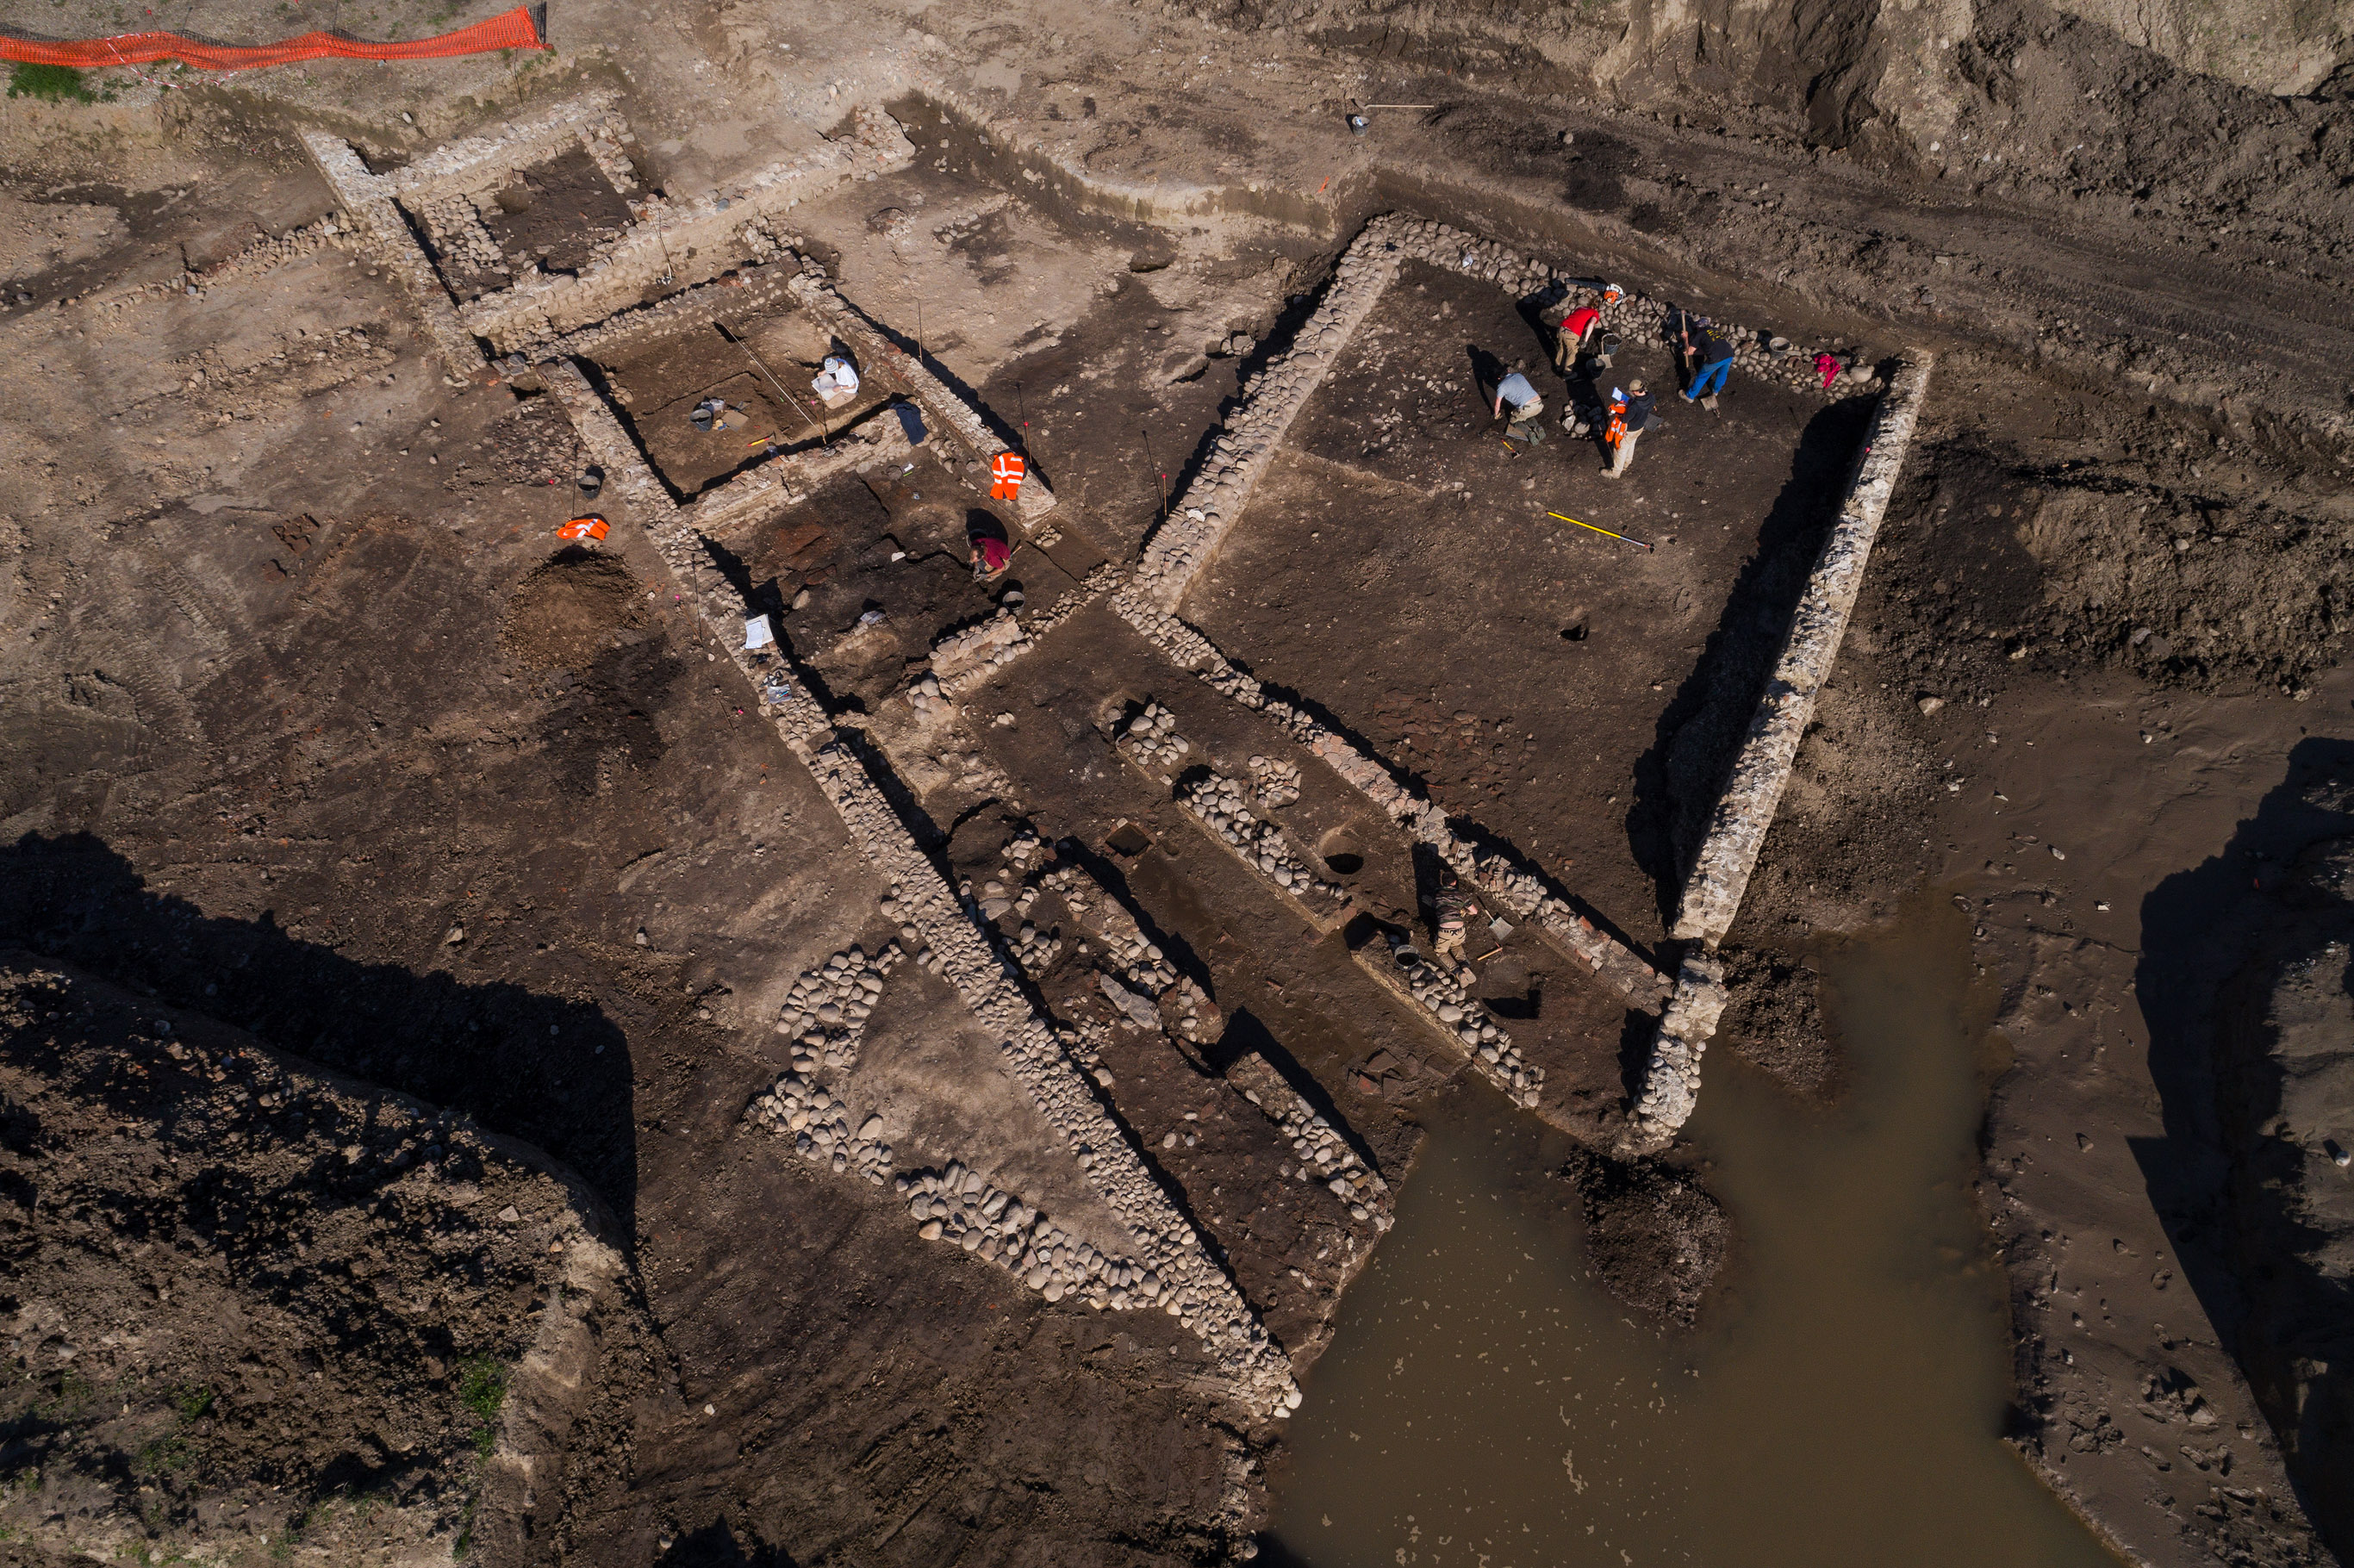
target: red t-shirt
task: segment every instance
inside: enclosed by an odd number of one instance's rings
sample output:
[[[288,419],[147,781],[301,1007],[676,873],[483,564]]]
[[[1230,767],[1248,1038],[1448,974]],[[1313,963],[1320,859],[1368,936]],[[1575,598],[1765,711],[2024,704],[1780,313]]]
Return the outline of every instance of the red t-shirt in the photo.
[[[984,569],[992,575],[1003,569],[1010,560],[1011,550],[1006,541],[991,536],[984,536],[978,541],[978,547]]]
[[[1562,331],[1564,336],[1574,340],[1580,338],[1599,317],[1598,310],[1589,305],[1572,313],[1564,320]]]

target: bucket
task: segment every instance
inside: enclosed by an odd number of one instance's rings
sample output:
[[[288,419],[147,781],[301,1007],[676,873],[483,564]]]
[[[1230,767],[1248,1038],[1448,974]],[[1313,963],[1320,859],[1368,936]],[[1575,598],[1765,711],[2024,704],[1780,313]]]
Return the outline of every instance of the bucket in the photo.
[[[1600,340],[1599,354],[1606,358],[1614,357],[1620,351],[1621,340],[1617,335],[1606,334]]]

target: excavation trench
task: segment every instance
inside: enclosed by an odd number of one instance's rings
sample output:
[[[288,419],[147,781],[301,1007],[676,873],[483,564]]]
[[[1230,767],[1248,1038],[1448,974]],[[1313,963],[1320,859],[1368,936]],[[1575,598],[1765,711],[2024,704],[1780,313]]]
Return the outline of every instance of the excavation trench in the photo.
[[[1744,1563],[1763,1568],[1855,1563],[2108,1568],[2117,1561],[2001,1440],[2009,1403],[2009,1327],[2001,1275],[1968,1193],[1988,1074],[1967,1002],[1967,933],[1949,912],[1932,910],[1821,957],[1826,1008],[1851,1070],[1850,1093],[1830,1110],[1803,1107],[1753,1068],[1724,1061],[1687,1131],[1736,1235],[1728,1279],[1689,1336],[1642,1329],[1588,1277],[1570,1187],[1558,1178],[1567,1142],[1481,1095],[1436,1122],[1397,1208],[1395,1228],[1348,1298],[1333,1343],[1310,1378],[1278,1490],[1275,1562],[1321,1565]]]

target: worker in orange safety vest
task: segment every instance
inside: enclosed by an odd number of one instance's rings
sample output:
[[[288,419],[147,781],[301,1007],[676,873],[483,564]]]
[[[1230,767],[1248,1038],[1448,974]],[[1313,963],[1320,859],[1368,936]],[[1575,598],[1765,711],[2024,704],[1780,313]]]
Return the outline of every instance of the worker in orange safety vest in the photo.
[[[1654,421],[1653,403],[1642,380],[1630,381],[1628,394],[1612,390],[1607,443],[1611,460],[1606,477],[1621,477],[1629,467],[1637,441]]]
[[[990,493],[992,499],[1014,500],[1026,475],[1026,461],[1020,454],[1005,450],[995,457],[991,463],[992,486]]]

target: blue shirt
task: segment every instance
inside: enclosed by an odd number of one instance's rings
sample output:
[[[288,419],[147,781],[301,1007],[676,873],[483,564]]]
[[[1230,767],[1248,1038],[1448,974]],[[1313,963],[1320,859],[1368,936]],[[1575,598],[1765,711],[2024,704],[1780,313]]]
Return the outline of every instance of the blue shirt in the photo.
[[[1538,394],[1523,374],[1514,373],[1505,377],[1499,386],[1499,395],[1506,402],[1517,408],[1537,398]]]

